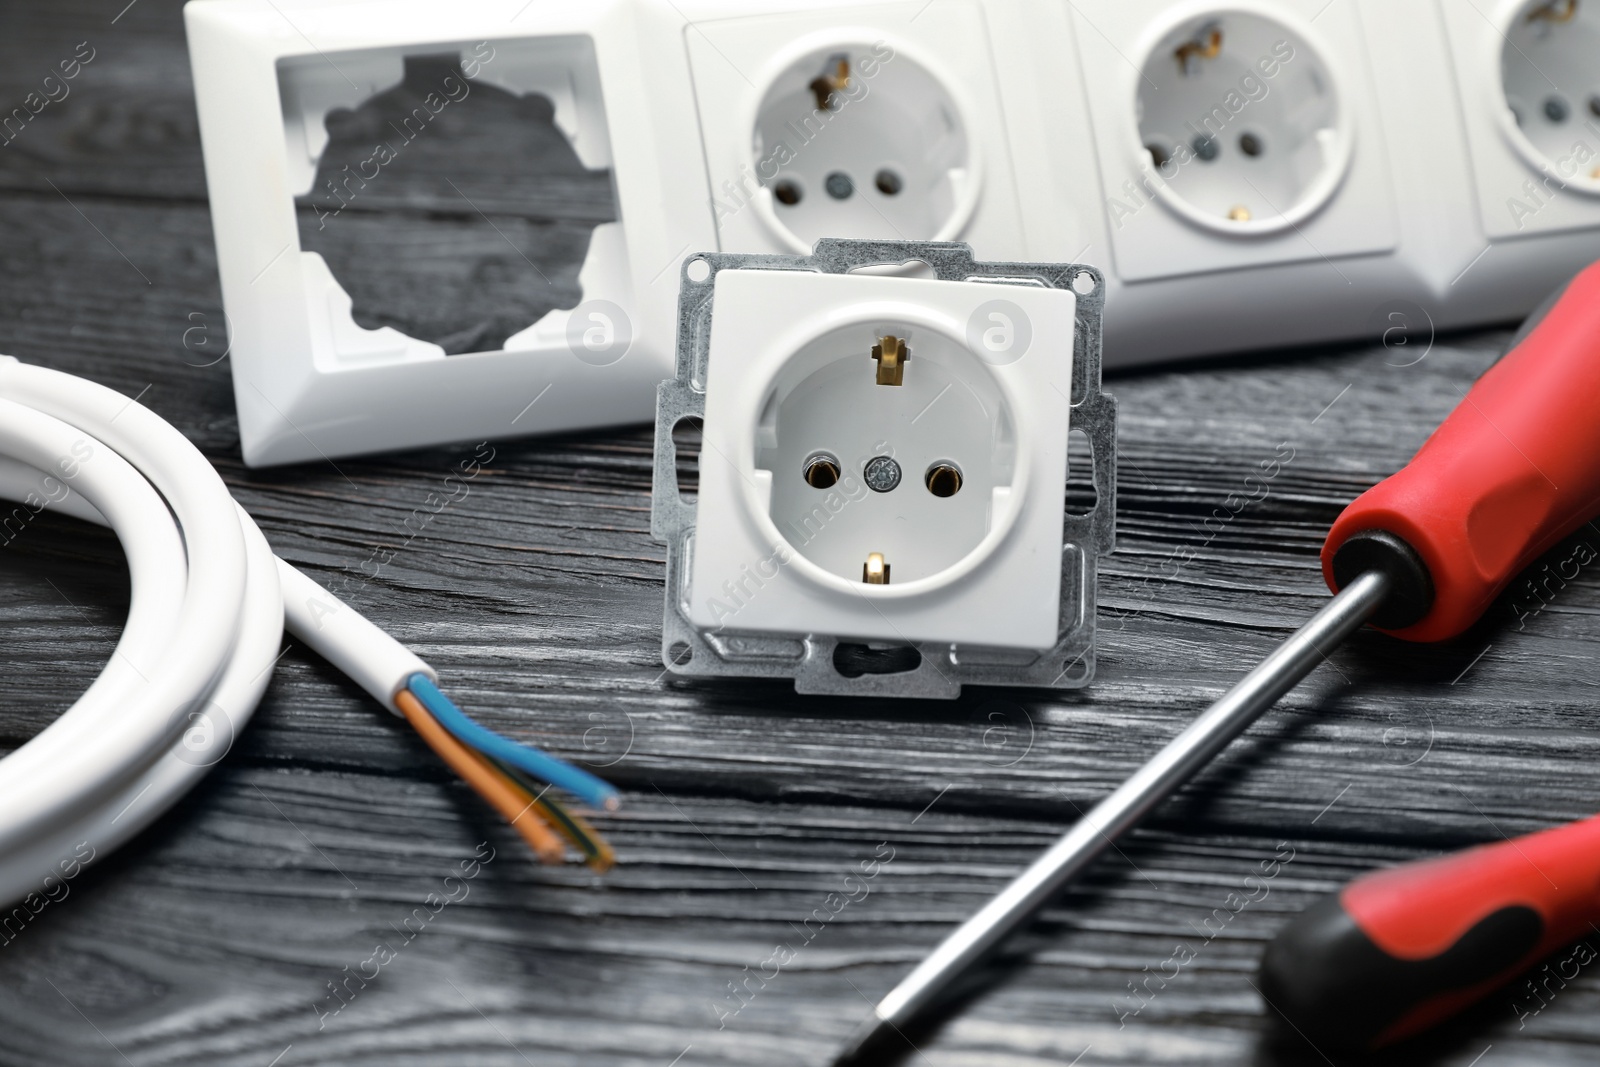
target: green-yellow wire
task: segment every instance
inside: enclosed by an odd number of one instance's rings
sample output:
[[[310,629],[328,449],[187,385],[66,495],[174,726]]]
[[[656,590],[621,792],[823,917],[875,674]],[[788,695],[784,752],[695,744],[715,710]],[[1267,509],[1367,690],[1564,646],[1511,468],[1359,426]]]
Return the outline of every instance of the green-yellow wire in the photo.
[[[537,782],[517,768],[485,755],[488,761],[528,792],[536,811],[585,855],[585,863],[600,874],[609,870],[615,863],[614,852],[602,836],[581,817],[569,811],[552,793],[551,787]]]

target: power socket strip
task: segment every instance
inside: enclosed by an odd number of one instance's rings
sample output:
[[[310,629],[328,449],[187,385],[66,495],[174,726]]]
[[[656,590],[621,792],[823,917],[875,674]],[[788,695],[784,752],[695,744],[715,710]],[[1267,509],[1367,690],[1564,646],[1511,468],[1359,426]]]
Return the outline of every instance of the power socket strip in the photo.
[[[443,442],[648,420],[657,382],[672,375],[678,268],[694,252],[803,254],[821,237],[966,242],[982,260],[1097,263],[1105,275],[1107,366],[1352,338],[1430,340],[1434,330],[1516,319],[1600,251],[1600,0],[1272,0],[888,0],[602,0],[575,6],[491,0],[445,8],[419,0],[191,0],[186,12],[246,462],[256,466]],[[498,351],[454,356],[391,329],[365,331],[351,320],[349,298],[318,255],[300,250],[292,197],[314,179],[329,109],[352,106],[399,81],[405,56],[459,53],[463,77],[552,99],[557,123],[586,167],[611,169],[620,221],[597,227],[581,277],[583,301],[531,323]]]

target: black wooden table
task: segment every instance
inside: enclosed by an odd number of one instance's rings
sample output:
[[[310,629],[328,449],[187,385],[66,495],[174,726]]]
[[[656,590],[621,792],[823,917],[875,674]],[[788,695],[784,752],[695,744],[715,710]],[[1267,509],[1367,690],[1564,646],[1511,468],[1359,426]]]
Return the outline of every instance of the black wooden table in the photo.
[[[345,587],[354,604],[437,665],[461,699],[492,725],[605,769],[626,807],[601,821],[622,861],[609,876],[542,866],[411,734],[327,665],[290,643],[255,721],[195,793],[0,947],[0,1064],[348,1064],[821,1065],[879,996],[928,949],[1324,600],[1315,554],[1342,504],[1406,459],[1509,339],[1508,329],[1439,338],[1427,353],[1356,344],[1111,377],[1122,411],[1119,547],[1103,571],[1099,678],[1083,692],[974,690],[955,703],[801,699],[784,683],[685,683],[664,676],[658,650],[664,550],[648,536],[651,436],[647,428],[501,443],[466,498],[433,513],[428,496],[473,445],[259,472],[241,465],[185,45],[176,0],[10,1],[0,8],[0,111],[10,112],[62,58],[94,53],[70,87],[0,148],[0,352],[87,376],[137,397],[179,427],[209,455],[280,554],[325,581],[344,581],[380,550],[394,557],[375,577]],[[1600,802],[1596,580],[1586,572],[1543,599],[1517,593],[1461,641],[1423,649],[1361,634],[1020,938],[959,1014],[918,1040],[926,1064],[1321,1064],[1322,1053],[1269,1026],[1252,980],[1263,944],[1290,915],[1362,870],[1588,816]],[[484,347],[573,298],[589,227],[611,216],[608,180],[575,166],[540,103],[482,91],[480,108],[447,116],[383,186],[319,229],[314,202],[302,206],[305,244],[324,252],[367,326],[387,322],[458,351]],[[46,516],[0,547],[6,698],[0,701],[0,744],[19,746],[88,685],[118,637],[129,594],[118,546],[109,534]],[[1600,1030],[1600,982],[1588,971],[1542,999],[1507,991],[1385,1063],[1592,1063]],[[464,897],[420,923],[415,911],[473,854],[492,855]],[[398,96],[336,118],[329,167]],[[393,951],[375,980],[353,981],[381,943]],[[452,177],[495,221],[464,209],[443,178]],[[1264,490],[1245,477],[1278,460]]]

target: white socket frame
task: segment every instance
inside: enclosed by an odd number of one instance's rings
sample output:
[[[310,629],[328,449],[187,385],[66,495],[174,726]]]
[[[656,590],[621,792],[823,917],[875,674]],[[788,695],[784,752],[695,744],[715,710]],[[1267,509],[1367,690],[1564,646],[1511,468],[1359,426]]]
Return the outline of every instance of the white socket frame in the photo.
[[[464,440],[648,421],[655,384],[671,373],[677,266],[684,253],[716,243],[702,172],[680,168],[681,154],[666,146],[699,142],[688,73],[682,53],[638,46],[658,9],[612,0],[553,6],[491,0],[446,8],[421,0],[320,3],[313,0],[193,0],[185,9],[225,310],[230,322],[235,394],[245,461],[260,466]],[[573,115],[556,114],[588,164],[612,167],[620,220],[596,228],[581,278],[585,302],[598,299],[623,308],[631,341],[615,359],[587,360],[566,342],[567,309],[552,312],[500,351],[451,356],[389,328],[366,331],[350,320],[350,300],[317,253],[301,251],[293,196],[306,177],[292,150],[279,77],[288,62],[325,61],[340,106],[352,106],[399,81],[399,59],[389,80],[342,77],[341,57],[428,53],[481,41],[505,51],[566,41],[593,55],[593,71],[526,69],[523,78],[490,77],[515,89],[546,91],[567,81],[579,99]],[[674,15],[655,31],[673,36],[681,22]],[[663,199],[680,207],[663,213]]]
[[[1505,97],[1501,72],[1501,59],[1507,31],[1528,0],[1502,0],[1484,12],[1468,2],[1440,0],[1453,59],[1461,78],[1466,135],[1474,174],[1478,178],[1477,203],[1484,232],[1494,239],[1516,240],[1600,225],[1600,180],[1584,178],[1576,181],[1560,174],[1519,128]],[[1589,118],[1581,122],[1596,162],[1600,162],[1600,120]],[[1512,209],[1512,201],[1534,209],[1526,216]]]

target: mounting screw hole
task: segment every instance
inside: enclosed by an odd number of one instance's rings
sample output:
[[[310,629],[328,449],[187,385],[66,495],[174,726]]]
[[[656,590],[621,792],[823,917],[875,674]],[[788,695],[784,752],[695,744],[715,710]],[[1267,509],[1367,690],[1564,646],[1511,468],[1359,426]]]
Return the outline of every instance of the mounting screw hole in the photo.
[[[1069,514],[1082,516],[1093,513],[1098,503],[1098,490],[1094,480],[1093,447],[1088,435],[1082,429],[1074,428],[1069,431],[1067,445],[1067,475],[1065,491],[1065,511]]]
[[[711,276],[711,268],[709,263],[702,258],[694,258],[686,265],[686,274],[691,282],[700,283],[704,282]]]
[[[962,476],[960,470],[953,463],[939,462],[930,466],[925,474],[925,485],[935,497],[947,498],[956,494],[962,486]]]
[[[1252,132],[1245,132],[1239,139],[1240,150],[1248,157],[1258,157],[1264,152],[1265,146],[1260,136]]]
[[[674,423],[671,436],[676,459],[676,483],[680,498],[689,503],[696,502],[698,495],[699,458],[703,441],[703,420],[697,416],[684,416]]]
[[[875,177],[875,185],[880,192],[887,196],[894,196],[902,191],[903,185],[901,177],[893,170],[886,168],[879,170]]]
[[[689,663],[693,657],[693,649],[685,642],[679,641],[672,644],[667,650],[664,665],[670,667],[681,667]]]
[[[881,455],[872,458],[864,465],[863,476],[869,488],[876,492],[883,493],[890,492],[900,484],[902,473],[899,465],[891,456]]]
[[[1086,296],[1094,292],[1096,287],[1096,280],[1093,274],[1086,271],[1079,271],[1072,280],[1072,289],[1079,295]]]
[[[803,194],[800,185],[791,179],[784,179],[777,182],[773,187],[774,198],[781,204],[787,206],[794,206],[800,202]]]
[[[802,475],[807,484],[816,489],[827,489],[836,484],[841,474],[841,468],[838,459],[827,452],[819,452],[809,457],[804,463]]]
[[[835,171],[826,176],[824,183],[825,189],[829,196],[838,200],[848,199],[854,193],[854,184],[848,175],[842,172]]]

